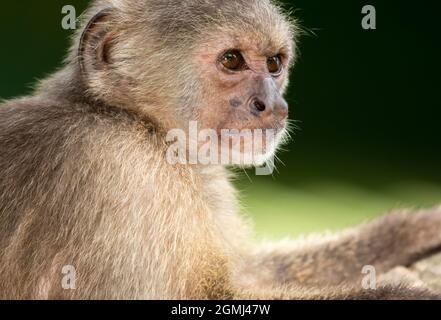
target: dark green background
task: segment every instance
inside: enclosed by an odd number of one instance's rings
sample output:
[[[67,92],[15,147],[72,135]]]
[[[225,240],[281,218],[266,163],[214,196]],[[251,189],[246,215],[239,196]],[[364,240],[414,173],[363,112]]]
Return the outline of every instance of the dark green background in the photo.
[[[441,203],[441,143],[440,139],[441,99],[441,61],[440,24],[441,6],[438,1],[353,1],[298,0],[286,3],[287,8],[296,8],[295,14],[305,28],[316,33],[301,38],[301,56],[294,71],[288,98],[291,110],[291,118],[300,121],[293,142],[280,157],[284,164],[279,164],[277,173],[269,177],[255,177],[252,171],[238,183],[243,192],[245,206],[255,219],[260,236],[294,235],[305,232],[342,228],[398,206],[426,206]],[[61,29],[61,6],[68,4],[75,5],[78,15],[85,9],[87,1],[27,1],[3,2],[0,11],[1,60],[0,83],[0,98],[5,99],[29,93],[34,82],[56,69],[65,54],[71,32]],[[361,28],[361,8],[368,3],[377,8],[377,31],[366,31]]]

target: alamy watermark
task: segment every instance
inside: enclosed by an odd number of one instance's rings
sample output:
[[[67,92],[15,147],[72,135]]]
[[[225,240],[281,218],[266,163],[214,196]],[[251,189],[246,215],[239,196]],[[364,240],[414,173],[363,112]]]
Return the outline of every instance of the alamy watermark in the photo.
[[[76,271],[75,267],[71,265],[65,265],[67,266],[63,266],[62,271],[61,271],[63,275],[61,283],[62,288],[65,290],[75,290],[76,288],[76,279],[77,281]]]
[[[61,12],[64,16],[61,21],[61,25],[64,30],[75,30],[77,27],[77,19],[76,10],[74,6],[72,5],[65,5],[64,7],[63,5]]]
[[[77,19],[76,8],[72,5],[64,5],[62,8],[61,13],[64,15],[61,22],[61,25],[64,30],[75,30],[77,27]],[[375,6],[371,5],[363,5],[361,12],[364,16],[362,18],[361,25],[364,30],[374,30],[377,28],[376,21],[377,21],[376,16],[377,14]]]
[[[376,30],[377,27],[376,22],[376,8],[372,5],[365,5],[362,9],[361,13],[364,15],[361,22],[362,28],[365,30]]]

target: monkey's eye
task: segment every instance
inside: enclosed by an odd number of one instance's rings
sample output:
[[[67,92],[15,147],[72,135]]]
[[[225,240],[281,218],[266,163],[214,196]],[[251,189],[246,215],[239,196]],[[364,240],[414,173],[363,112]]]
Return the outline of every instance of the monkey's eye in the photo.
[[[267,66],[270,73],[276,76],[281,74],[282,68],[282,63],[280,55],[276,55],[278,56],[270,57],[267,60]]]
[[[230,50],[223,54],[220,59],[221,64],[228,70],[233,71],[238,71],[242,70],[246,68],[246,64],[245,60],[242,55],[238,50]]]

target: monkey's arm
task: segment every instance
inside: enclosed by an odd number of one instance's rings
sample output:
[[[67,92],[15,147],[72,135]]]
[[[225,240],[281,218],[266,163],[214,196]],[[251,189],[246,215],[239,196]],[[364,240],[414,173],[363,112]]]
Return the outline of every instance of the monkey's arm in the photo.
[[[433,210],[420,211],[415,213],[405,212],[398,212],[330,237],[307,241],[301,244],[285,243],[264,246],[258,249],[250,259],[245,264],[244,270],[250,283],[257,282],[264,287],[274,284],[297,284],[318,287],[337,285],[344,283],[359,283],[365,275],[362,271],[364,266],[373,266],[379,275],[397,266],[407,266],[441,249],[441,207]]]

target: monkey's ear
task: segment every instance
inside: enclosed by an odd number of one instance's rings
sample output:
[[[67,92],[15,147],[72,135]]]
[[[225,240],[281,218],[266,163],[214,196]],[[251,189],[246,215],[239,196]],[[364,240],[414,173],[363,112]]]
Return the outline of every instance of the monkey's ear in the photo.
[[[114,11],[112,8],[107,8],[102,10],[90,19],[85,28],[81,36],[78,51],[78,58],[81,70],[83,74],[88,75],[95,71],[103,70],[110,62],[110,52],[112,43],[111,22],[111,18]]]

